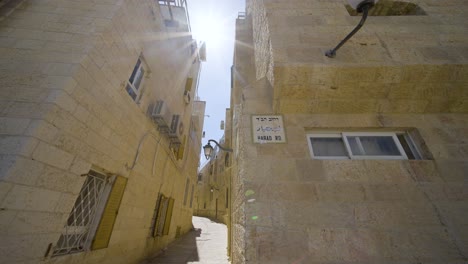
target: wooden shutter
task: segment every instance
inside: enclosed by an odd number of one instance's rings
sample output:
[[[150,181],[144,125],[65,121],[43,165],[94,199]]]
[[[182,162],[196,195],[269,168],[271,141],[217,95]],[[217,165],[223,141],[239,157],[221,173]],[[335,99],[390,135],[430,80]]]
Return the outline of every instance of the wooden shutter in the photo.
[[[185,149],[186,141],[186,134],[183,138],[182,142],[178,150],[177,157],[178,161],[179,160],[183,159]]]
[[[161,194],[158,199],[156,217],[153,230],[153,237],[154,237],[158,236],[159,225],[162,223],[160,222],[165,220],[163,219],[162,218],[164,209],[166,209],[168,208],[164,206],[165,201],[167,198],[163,195]]]
[[[187,78],[185,89],[187,91],[191,91],[193,82],[193,79],[191,78]]]
[[[167,210],[167,212],[164,225],[163,235],[168,235],[169,233],[170,226],[171,222],[172,212],[173,212],[174,200],[173,198],[169,198],[169,204]]]
[[[118,212],[124,192],[127,182],[127,178],[117,176],[114,183],[108,199],[102,216],[99,223],[92,245],[91,249],[93,250],[105,248],[108,246],[112,232]]]

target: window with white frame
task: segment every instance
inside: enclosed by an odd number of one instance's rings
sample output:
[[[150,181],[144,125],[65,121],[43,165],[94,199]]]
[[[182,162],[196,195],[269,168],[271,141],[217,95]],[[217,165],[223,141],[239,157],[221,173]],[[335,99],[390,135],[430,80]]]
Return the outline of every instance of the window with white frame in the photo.
[[[141,93],[142,87],[143,78],[145,74],[145,71],[144,64],[140,58],[139,58],[128,81],[127,80],[126,90],[127,92],[131,97],[134,101],[138,101],[140,97]]]
[[[325,133],[311,133],[307,135],[311,156],[316,159],[422,159],[421,153],[409,134],[406,132],[355,132]]]

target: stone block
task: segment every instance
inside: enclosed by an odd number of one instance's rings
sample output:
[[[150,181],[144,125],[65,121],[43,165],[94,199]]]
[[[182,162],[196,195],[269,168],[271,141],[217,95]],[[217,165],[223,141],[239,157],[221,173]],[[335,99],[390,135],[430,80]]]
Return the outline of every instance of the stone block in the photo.
[[[364,166],[365,161],[353,160],[323,160],[323,164],[324,170],[326,174],[326,180],[335,182],[346,181],[358,182],[367,181],[368,178],[366,170]]]
[[[46,121],[42,120],[33,120],[29,125],[26,131],[25,130],[25,135],[31,136],[47,142],[53,142],[56,137],[57,137],[58,133],[58,129],[54,126]]]
[[[55,147],[46,143],[41,142],[35,150],[32,156],[34,159],[56,167],[64,169],[68,169],[73,161],[74,156],[71,154]]]
[[[44,166],[42,163],[29,159],[24,158],[16,156],[3,156],[0,160],[1,167],[2,167],[0,175],[2,180],[9,182],[31,186],[34,186],[37,180],[38,176],[43,172]]]
[[[16,44],[17,39],[13,38],[5,37],[0,37],[0,47],[5,48],[11,48],[15,46]]]
[[[75,157],[72,164],[70,168],[70,172],[77,175],[82,175],[87,174],[91,167],[91,163],[88,162],[79,158],[80,157]]]
[[[297,180],[301,182],[320,181],[325,181],[325,175],[324,167],[322,161],[317,160],[303,159],[301,160],[296,160],[296,162]]]
[[[29,118],[34,119],[47,118],[48,115],[52,115],[57,110],[57,106],[50,104],[44,104],[25,102],[12,102],[8,108],[4,110],[3,114],[7,117]]]
[[[77,106],[77,102],[66,92],[62,90],[53,90],[51,91],[50,91],[46,99],[46,102],[51,103],[53,103],[57,105],[61,108],[68,112],[73,113],[75,110]]]
[[[41,211],[46,212],[52,212],[57,204],[60,197],[60,193],[58,192],[32,187],[23,186],[19,185],[15,185],[10,191],[4,199],[2,205],[3,208],[15,210]]]
[[[364,186],[360,184],[354,184],[348,183],[344,184],[336,183],[318,183],[317,186],[319,200],[322,202],[339,203],[356,203],[363,202],[369,199],[367,191],[368,192]]]
[[[57,169],[53,167],[48,166],[38,175],[37,179],[36,186],[42,188],[50,190],[58,191],[75,194],[78,194],[85,179],[85,177],[64,171],[64,170]]]
[[[29,234],[52,233],[61,232],[64,224],[68,218],[68,214],[59,213],[41,212],[34,212],[25,211],[21,212],[17,212],[14,218],[10,224],[8,229],[4,235],[20,235]]]
[[[9,155],[16,155],[29,156],[34,150],[38,144],[38,140],[30,137],[14,136],[0,136],[0,154]]]
[[[42,49],[45,44],[45,41],[43,40],[37,40],[25,39],[21,39],[17,41],[16,42],[14,48],[21,49],[27,49],[38,50]]]
[[[13,187],[13,184],[8,182],[0,181],[0,203],[2,202],[5,197],[6,197],[9,192]],[[3,164],[2,165],[3,167]]]
[[[9,135],[19,135],[23,134],[26,129],[31,121],[30,119],[20,118],[12,118],[0,117],[0,134]]]
[[[49,243],[56,240],[59,236],[59,233],[53,233],[51,234],[40,234],[30,235],[30,234],[10,236],[5,236],[0,242],[0,262],[5,262],[28,263],[32,263],[40,261],[43,257]]]
[[[407,226],[437,226],[440,222],[437,213],[430,204],[418,203],[374,202],[374,203],[358,205],[355,208],[354,215],[357,226],[366,227],[380,227],[384,226],[390,228],[390,227]]]

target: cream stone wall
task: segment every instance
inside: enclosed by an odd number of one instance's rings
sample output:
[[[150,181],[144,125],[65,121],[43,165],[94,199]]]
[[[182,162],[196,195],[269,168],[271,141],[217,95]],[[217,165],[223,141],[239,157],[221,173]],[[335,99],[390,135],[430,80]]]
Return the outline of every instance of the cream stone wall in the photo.
[[[231,161],[231,157],[232,153],[223,151],[213,145],[215,152],[210,160],[205,161],[198,173],[199,179],[197,186],[196,199],[194,210],[194,215],[208,217],[216,221],[229,225],[230,217],[230,212],[229,208],[230,202],[230,195],[231,183],[230,179]],[[230,109],[226,109],[225,129],[225,134],[223,138],[217,142],[223,146],[230,146],[231,123],[229,119],[231,114]]]
[[[94,1],[12,1],[0,7],[0,156],[0,263],[135,263],[163,248],[176,237],[177,230],[183,234],[191,228],[192,208],[183,204],[186,179],[191,187],[196,181],[204,104],[197,102],[199,115],[193,122],[192,111],[193,100],[189,105],[183,102],[186,77],[196,78],[200,63],[192,53],[190,33],[165,28],[157,4],[153,1],[136,1],[112,0],[101,3]],[[80,176],[87,173],[91,167],[125,177],[128,181],[109,244],[106,249],[55,257],[45,256],[48,246],[57,242],[85,178]],[[157,127],[147,114],[148,106],[158,100],[165,100],[173,114],[180,114],[184,125],[183,134],[188,135],[184,158],[177,160],[166,136],[159,132]],[[160,193],[175,199],[174,208],[169,235],[155,238],[151,236],[151,226],[157,198]],[[134,102],[124,89],[139,56],[144,61],[146,73],[139,102]],[[193,99],[196,94],[195,85],[191,93]]]
[[[468,259],[468,227],[464,221],[468,207],[467,186],[468,164],[468,118],[466,106],[467,96],[466,19],[462,14],[468,7],[464,1],[407,1],[418,4],[428,16],[370,17],[363,28],[331,59],[324,56],[325,51],[333,47],[356,26],[360,18],[350,16],[344,6],[346,1],[263,0],[247,2],[247,18],[237,22],[232,98],[232,139],[231,146],[235,148],[232,167],[232,188],[231,258],[234,263],[465,263]],[[428,150],[423,160],[318,160],[311,157],[306,135],[315,131],[392,131],[416,129]],[[251,118],[252,114],[283,114],[287,144],[252,144]],[[270,62],[273,68],[273,78],[269,77],[265,66]],[[269,54],[266,39],[272,44]]]

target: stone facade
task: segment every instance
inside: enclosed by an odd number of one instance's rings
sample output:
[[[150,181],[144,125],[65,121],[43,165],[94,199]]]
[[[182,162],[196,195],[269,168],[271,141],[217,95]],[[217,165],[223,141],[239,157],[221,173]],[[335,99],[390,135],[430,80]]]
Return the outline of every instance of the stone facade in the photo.
[[[168,7],[151,0],[59,1],[6,0],[0,2],[0,220],[0,263],[135,263],[165,247],[179,235],[191,229],[192,209],[187,202],[196,182],[205,106],[204,102],[194,101],[200,62],[196,45],[189,31],[184,8],[173,6],[174,20],[168,14]],[[75,203],[84,183],[91,168],[110,178],[117,176],[123,184],[121,201],[118,200],[107,248],[57,256],[53,254]],[[168,108],[168,114],[180,114],[178,138],[183,142],[179,147],[153,120],[150,113],[156,100],[163,100]],[[167,234],[152,237],[160,194],[173,200]],[[127,90],[138,61],[143,70],[141,82],[134,85],[138,94],[134,99]],[[81,232],[78,225],[73,232]],[[68,221],[69,230],[74,225]]]
[[[230,146],[234,148],[232,164],[232,190],[231,255],[233,263],[462,263],[468,261],[468,226],[465,221],[468,210],[468,107],[468,71],[466,13],[468,5],[462,0],[444,1],[428,0],[406,1],[417,5],[425,14],[402,16],[370,16],[362,29],[338,51],[335,59],[326,58],[325,52],[332,48],[356,26],[360,19],[346,11],[346,1],[292,0],[247,0],[246,16],[237,20],[231,105],[232,129]],[[412,131],[424,158],[415,160],[363,159],[318,159],[312,157],[307,135],[311,133]],[[274,114],[283,116],[287,144],[253,144],[251,115]],[[390,1],[381,0],[381,5],[388,5]]]
[[[197,188],[194,211],[194,215],[199,216],[207,217],[213,220],[229,225],[230,217],[230,194],[231,184],[230,180],[231,160],[231,153],[221,150],[217,147],[214,147],[214,152],[212,155],[211,159],[205,162],[199,171]],[[226,126],[224,127],[225,135],[230,135],[230,109],[226,109]],[[225,136],[218,142],[223,146],[230,145],[230,139]]]

